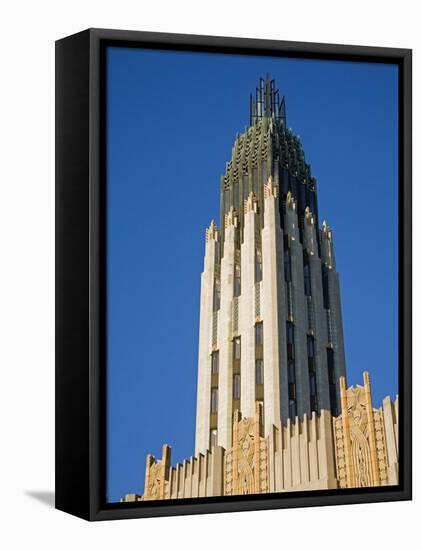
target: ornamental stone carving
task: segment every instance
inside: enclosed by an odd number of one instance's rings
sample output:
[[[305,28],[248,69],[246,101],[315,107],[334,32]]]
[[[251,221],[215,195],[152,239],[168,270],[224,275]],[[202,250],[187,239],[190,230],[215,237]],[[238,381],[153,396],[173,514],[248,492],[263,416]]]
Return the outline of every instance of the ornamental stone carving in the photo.
[[[366,487],[384,485],[388,484],[388,468],[385,444],[384,424],[382,416],[382,410],[373,410],[370,387],[369,374],[364,372],[364,386],[357,385],[346,389],[344,377],[340,377],[341,417],[333,419],[333,424],[335,443],[337,478],[341,488],[352,487]]]
[[[163,447],[161,460],[156,461],[154,456],[150,455],[147,455],[146,463],[145,486],[143,500],[160,500],[168,498],[168,488],[169,472],[171,460],[171,450],[169,446],[165,444]]]
[[[240,412],[236,410],[234,414],[233,429],[233,445],[229,452],[226,453],[225,476],[225,495],[268,493],[268,440],[261,436],[260,429],[262,424],[261,419],[261,411],[257,403],[255,416],[251,418],[241,418]]]

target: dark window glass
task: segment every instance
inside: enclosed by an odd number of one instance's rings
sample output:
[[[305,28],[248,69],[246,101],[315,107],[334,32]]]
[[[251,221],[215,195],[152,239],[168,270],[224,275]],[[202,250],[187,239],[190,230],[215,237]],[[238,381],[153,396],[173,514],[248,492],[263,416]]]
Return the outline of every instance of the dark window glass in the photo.
[[[268,162],[264,161],[262,163],[262,180],[263,184],[266,184],[267,182],[267,163]]]
[[[263,372],[263,360],[261,359],[257,359],[256,362],[256,383],[257,385],[261,385],[264,383]]]
[[[291,400],[296,399],[296,387],[295,383],[289,383],[288,386],[288,391],[289,399]]]
[[[274,159],[273,162],[273,177],[276,184],[280,183],[279,182],[279,161],[278,159]]]
[[[240,399],[241,385],[240,375],[239,374],[235,374],[233,377],[233,399],[238,400]]]
[[[261,249],[256,249],[255,258],[255,281],[259,283],[262,279],[262,254]]]
[[[241,344],[240,337],[236,337],[233,341],[233,356],[235,360],[240,360],[241,356]]]
[[[240,264],[236,263],[234,267],[234,296],[236,297],[240,296],[241,292],[241,268]]]
[[[335,417],[338,413],[338,406],[336,386],[336,380],[334,358],[334,352],[332,348],[327,348],[327,362],[329,385],[330,400],[331,406],[331,412]]]
[[[288,321],[286,322],[287,336],[287,343],[293,344],[294,342],[294,326],[292,322]]]
[[[297,179],[296,176],[291,176],[291,192],[295,200],[299,200],[298,199]]]
[[[331,384],[335,384],[336,382],[335,378],[334,363],[334,352],[332,348],[327,348],[327,365],[328,369],[329,383]]]
[[[314,372],[310,372],[309,375],[310,393],[311,396],[316,396],[317,391],[316,390],[316,377]]]
[[[228,189],[226,189],[224,193],[224,210],[226,214],[229,211],[230,207],[230,190]]]
[[[262,322],[255,324],[255,343],[258,347],[258,345],[263,345],[263,326]]]
[[[218,264],[220,263],[221,257],[221,241],[219,241],[216,243],[215,252],[215,263]]]
[[[322,275],[323,295],[324,308],[328,309],[330,308],[329,297],[329,291],[328,272],[329,270],[325,264],[322,264]]]
[[[257,196],[258,192],[258,169],[255,167],[252,172],[253,182],[253,191]]]
[[[260,426],[260,434],[261,436],[264,435],[264,402],[260,400],[261,401],[258,401],[259,410]]]
[[[249,195],[249,179],[247,174],[245,175],[243,175],[243,200],[247,200],[247,199]]]
[[[290,360],[289,362],[288,360],[288,382],[291,383],[295,383],[295,365],[294,361]]]
[[[234,208],[239,209],[239,185],[238,181],[236,181],[234,182],[233,191],[233,196]]]
[[[289,282],[292,278],[291,271],[291,260],[290,245],[288,235],[284,235],[284,274],[285,280]]]
[[[215,352],[213,352],[211,358],[211,373],[214,374],[218,374],[219,370],[219,352],[217,351]]]
[[[313,358],[315,357],[315,344],[314,337],[310,335],[307,335],[307,349],[308,357]]]
[[[308,253],[305,251],[303,253],[303,258],[304,280],[304,291],[306,296],[311,296],[312,294],[311,281],[311,275],[309,261]]]
[[[214,281],[214,287],[213,306],[213,310],[216,311],[220,309],[220,304],[221,286],[220,279],[216,278]]]
[[[331,412],[333,416],[337,416],[338,414],[337,399],[336,386],[334,385],[330,385],[329,388],[330,399],[331,407]]]
[[[211,391],[211,413],[213,413],[213,414],[218,412],[218,388],[212,388]]]
[[[287,347],[287,357],[289,361],[294,359],[294,325],[289,320],[286,324]]]

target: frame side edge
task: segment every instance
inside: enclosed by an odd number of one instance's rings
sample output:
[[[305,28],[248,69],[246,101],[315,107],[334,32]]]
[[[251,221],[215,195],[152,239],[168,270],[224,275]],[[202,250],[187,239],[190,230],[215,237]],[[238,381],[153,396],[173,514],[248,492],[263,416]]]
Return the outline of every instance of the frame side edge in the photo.
[[[85,31],[56,42],[56,83],[55,87],[56,111],[55,141],[56,147],[55,187],[56,251],[56,288],[55,423],[55,453],[56,471],[55,476],[56,508],[88,520],[89,486],[89,397],[88,390],[89,376],[88,305],[89,294],[88,279],[89,257],[88,239],[89,179],[89,32]]]

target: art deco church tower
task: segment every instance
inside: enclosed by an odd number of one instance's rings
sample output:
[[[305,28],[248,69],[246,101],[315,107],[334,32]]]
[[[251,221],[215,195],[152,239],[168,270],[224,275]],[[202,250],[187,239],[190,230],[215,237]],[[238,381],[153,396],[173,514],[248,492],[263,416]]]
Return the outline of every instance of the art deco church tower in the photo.
[[[286,126],[285,103],[272,81],[261,79],[254,98],[250,102],[250,126],[236,140],[221,183],[221,226],[212,222],[206,232],[204,267],[201,280],[200,321],[195,454],[174,466],[171,462],[171,447],[164,443],[161,458],[148,454],[146,459],[144,494],[130,493],[121,499],[126,502],[185,498],[392,485],[398,484],[398,401],[385,397],[381,408],[373,408],[369,373],[363,372],[363,385],[347,386],[346,379],[339,279],[336,269],[332,233],[326,223],[319,224],[316,183],[306,162],[300,141]]]
[[[213,221],[206,232],[206,249],[201,284],[201,298],[196,433],[196,453],[203,453],[216,445],[229,449],[232,444],[233,413],[238,409],[243,417],[253,417],[258,404],[262,421],[262,436],[266,436],[273,425],[279,428],[287,422],[325,409],[337,417],[340,409],[339,376],[345,376],[345,366],[339,280],[336,269],[332,233],[326,223],[319,224],[316,182],[306,161],[300,141],[286,126],[285,99],[281,98],[273,80],[261,79],[254,98],[250,98],[250,127],[236,138],[231,159],[221,180],[221,224],[219,229]]]

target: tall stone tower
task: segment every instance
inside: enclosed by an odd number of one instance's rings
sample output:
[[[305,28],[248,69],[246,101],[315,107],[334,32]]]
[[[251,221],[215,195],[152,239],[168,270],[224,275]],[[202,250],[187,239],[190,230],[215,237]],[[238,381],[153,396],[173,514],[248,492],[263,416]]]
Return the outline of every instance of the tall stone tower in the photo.
[[[286,126],[285,99],[281,98],[274,81],[268,78],[260,80],[255,96],[250,98],[250,124],[246,131],[237,137],[224,175],[221,179],[221,224],[219,230],[213,221],[206,232],[206,246],[201,288],[196,434],[196,453],[203,453],[217,445],[229,450],[232,444],[233,418],[237,409],[243,417],[253,417],[259,409],[262,437],[273,427],[279,428],[288,422],[326,410],[337,416],[340,410],[339,376],[345,376],[344,346],[338,274],[336,270],[332,232],[326,222],[319,224],[316,182],[306,161],[300,140]]]

